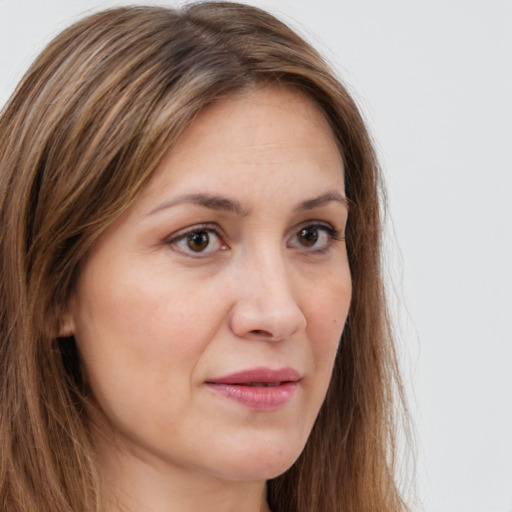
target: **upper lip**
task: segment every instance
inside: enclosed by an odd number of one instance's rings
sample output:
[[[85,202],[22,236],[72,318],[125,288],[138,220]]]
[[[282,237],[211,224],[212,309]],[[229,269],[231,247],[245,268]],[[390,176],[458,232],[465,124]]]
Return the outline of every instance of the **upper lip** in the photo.
[[[292,368],[283,368],[275,370],[264,367],[259,367],[233,373],[228,375],[217,378],[209,379],[206,383],[217,384],[237,384],[260,383],[267,383],[292,382],[300,380],[301,376],[299,372]]]

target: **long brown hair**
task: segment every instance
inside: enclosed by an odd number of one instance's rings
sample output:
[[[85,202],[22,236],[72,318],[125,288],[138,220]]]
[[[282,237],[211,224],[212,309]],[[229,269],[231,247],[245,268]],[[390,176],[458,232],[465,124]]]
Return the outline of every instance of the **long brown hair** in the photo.
[[[347,243],[353,282],[353,298],[328,394],[305,449],[291,469],[268,483],[268,501],[274,512],[397,512],[407,510],[395,483],[395,398],[402,399],[395,355],[391,339],[380,266],[381,221],[379,169],[366,127],[353,100],[316,51],[284,24],[260,9],[241,4],[208,2],[190,5],[180,10],[156,7],[118,8],[89,16],[63,32],[43,51],[23,79],[0,117],[0,509],[10,512],[99,510],[99,482],[79,363],[72,339],[58,339],[58,318],[72,292],[79,267],[91,245],[130,204],[151,177],[159,162],[197,113],[221,97],[265,83],[280,83],[300,90],[322,108],[339,142],[345,166],[346,193],[350,203]]]

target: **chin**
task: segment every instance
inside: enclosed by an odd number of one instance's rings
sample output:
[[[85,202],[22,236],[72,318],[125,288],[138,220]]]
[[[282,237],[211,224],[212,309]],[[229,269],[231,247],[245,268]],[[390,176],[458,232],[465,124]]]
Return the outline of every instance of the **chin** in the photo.
[[[284,473],[296,462],[303,450],[304,444],[290,446],[285,442],[275,443],[256,444],[250,445],[239,451],[235,451],[234,456],[225,461],[222,472],[224,477],[231,480],[242,481],[270,480]]]

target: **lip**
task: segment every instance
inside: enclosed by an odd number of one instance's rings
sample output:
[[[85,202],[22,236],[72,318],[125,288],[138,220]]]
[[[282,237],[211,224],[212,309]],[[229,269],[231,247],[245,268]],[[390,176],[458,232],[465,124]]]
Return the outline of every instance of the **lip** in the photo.
[[[260,367],[234,373],[218,378],[210,379],[204,383],[215,392],[250,409],[261,411],[273,411],[285,406],[293,398],[301,377],[300,373],[292,368],[283,368],[276,370]]]

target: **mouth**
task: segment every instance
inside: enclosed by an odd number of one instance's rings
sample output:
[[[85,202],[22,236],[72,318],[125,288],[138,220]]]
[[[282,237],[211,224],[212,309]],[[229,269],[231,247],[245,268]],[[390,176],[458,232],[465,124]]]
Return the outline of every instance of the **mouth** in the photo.
[[[220,384],[232,384],[241,385],[264,386],[278,385],[287,382],[298,382],[301,378],[301,374],[296,370],[292,368],[283,368],[275,370],[264,367],[259,367],[233,373],[219,378],[210,379],[207,383]]]
[[[300,373],[290,367],[278,370],[273,370],[266,368],[255,368],[210,380],[205,383],[213,392],[240,405],[256,411],[274,411],[283,407],[291,401],[295,393],[301,379]]]
[[[239,383],[236,385],[243,385],[251,387],[276,387],[284,383],[285,382],[278,381],[280,382],[259,382]]]

